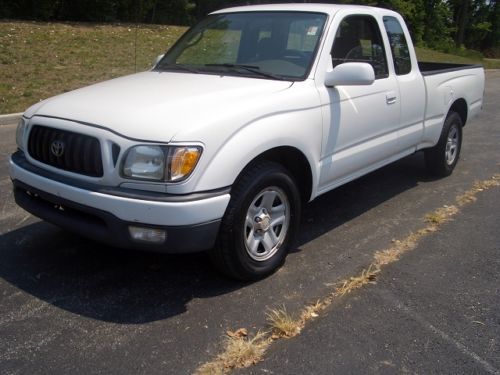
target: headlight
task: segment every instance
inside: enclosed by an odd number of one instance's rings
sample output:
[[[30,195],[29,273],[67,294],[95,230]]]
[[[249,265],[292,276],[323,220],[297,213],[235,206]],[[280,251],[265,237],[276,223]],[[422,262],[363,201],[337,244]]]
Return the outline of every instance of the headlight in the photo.
[[[161,146],[152,146],[142,145],[131,148],[128,152],[123,167],[123,174],[127,177],[142,179],[159,180],[164,180],[165,164],[165,155]]]
[[[24,135],[26,128],[26,123],[27,123],[24,118],[21,118],[17,126],[16,133],[16,142],[19,149],[23,150],[23,143]]]
[[[201,155],[201,148],[196,146],[168,146],[146,145],[141,145],[130,148],[127,154],[122,169],[122,173],[124,177],[159,181],[178,182],[188,177],[194,169]]]

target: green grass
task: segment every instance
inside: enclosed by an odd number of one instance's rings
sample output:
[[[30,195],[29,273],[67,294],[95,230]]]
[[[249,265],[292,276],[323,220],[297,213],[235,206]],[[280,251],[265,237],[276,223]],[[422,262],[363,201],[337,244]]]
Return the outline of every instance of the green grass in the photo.
[[[6,113],[21,112],[31,105],[48,97],[96,82],[135,72],[134,50],[136,33],[135,27],[130,25],[112,25],[24,22],[14,22],[0,21],[0,114]],[[137,31],[137,71],[146,70],[152,63],[156,56],[166,51],[186,29],[182,27],[157,25],[140,25]],[[471,63],[481,63],[488,68],[500,68],[500,61],[473,59],[450,55],[419,48],[417,52],[419,59],[429,61],[441,61]]]
[[[482,64],[485,69],[500,69],[500,60],[496,59],[483,59],[479,58],[465,57],[454,55],[444,53],[428,49],[422,48],[416,48],[417,57],[419,61],[436,62],[465,63],[463,64]]]
[[[105,25],[27,22],[0,22],[0,114],[5,113],[21,112],[31,105],[48,97],[93,83],[135,72],[134,50],[136,33],[134,26],[126,25]],[[141,25],[137,32],[137,71],[146,70],[158,55],[164,53],[186,29],[182,27],[153,25]]]

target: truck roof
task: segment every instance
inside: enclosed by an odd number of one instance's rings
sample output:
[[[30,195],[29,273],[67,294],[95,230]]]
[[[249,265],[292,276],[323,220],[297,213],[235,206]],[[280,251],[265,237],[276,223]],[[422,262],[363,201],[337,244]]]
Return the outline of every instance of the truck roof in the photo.
[[[318,3],[284,3],[282,4],[274,4],[254,5],[225,8],[211,13],[214,14],[220,13],[239,12],[268,11],[293,11],[316,12],[332,15],[342,9],[349,8],[352,10],[357,9],[364,12],[368,11],[373,14],[383,11],[385,14],[394,12],[389,10],[375,7],[359,5],[322,4]]]

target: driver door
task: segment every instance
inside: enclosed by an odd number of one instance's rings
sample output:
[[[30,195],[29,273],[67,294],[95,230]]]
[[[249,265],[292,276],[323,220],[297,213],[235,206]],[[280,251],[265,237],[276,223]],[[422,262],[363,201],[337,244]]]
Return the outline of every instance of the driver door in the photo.
[[[320,88],[320,95],[323,105],[324,131],[319,189],[321,193],[338,186],[386,163],[398,152],[398,133],[400,114],[399,90],[396,77],[389,72],[385,47],[377,20],[369,15],[352,15],[344,18],[338,28],[331,52],[333,67],[346,62],[365,62],[371,64],[375,72],[375,82],[368,86],[341,86]]]

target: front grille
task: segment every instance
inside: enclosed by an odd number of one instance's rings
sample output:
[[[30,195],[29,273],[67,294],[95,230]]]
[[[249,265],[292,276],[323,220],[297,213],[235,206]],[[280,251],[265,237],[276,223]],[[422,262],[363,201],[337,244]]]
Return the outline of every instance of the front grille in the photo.
[[[101,150],[99,140],[93,137],[59,129],[36,125],[31,130],[28,143],[28,151],[31,157],[45,164],[68,171],[94,177],[103,177],[103,172]]]

